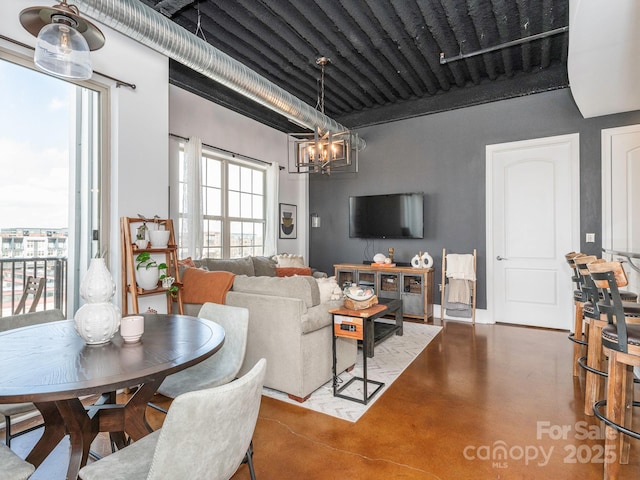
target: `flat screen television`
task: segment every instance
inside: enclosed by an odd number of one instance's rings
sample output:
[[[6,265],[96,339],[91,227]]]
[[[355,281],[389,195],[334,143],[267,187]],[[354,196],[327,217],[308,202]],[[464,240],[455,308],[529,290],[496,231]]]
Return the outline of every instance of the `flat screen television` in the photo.
[[[350,196],[349,201],[349,237],[354,238],[393,238],[422,239],[424,235],[423,219],[424,193],[398,193],[393,194],[362,196]]]

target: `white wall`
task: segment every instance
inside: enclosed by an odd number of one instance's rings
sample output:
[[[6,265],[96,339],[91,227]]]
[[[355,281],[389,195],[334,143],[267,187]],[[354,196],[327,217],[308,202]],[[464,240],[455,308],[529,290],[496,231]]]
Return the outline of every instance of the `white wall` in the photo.
[[[169,85],[169,127],[171,133],[183,137],[198,136],[204,143],[236,153],[269,162],[276,162],[285,169],[280,170],[279,202],[297,205],[298,211],[298,233],[296,239],[282,239],[278,241],[278,252],[297,253],[304,254],[308,260],[307,241],[308,216],[307,199],[307,175],[289,174],[287,170],[287,154],[288,142],[286,134],[271,128],[177,87]]]
[[[572,94],[581,113],[586,118],[636,110],[640,109],[640,89],[638,89],[638,79],[640,75],[640,62],[636,61],[640,54],[640,33],[638,26],[640,19],[640,3],[636,0],[617,0],[605,3],[588,0],[570,0],[570,18],[569,41],[568,72]]]
[[[135,90],[123,87],[117,89],[114,81],[94,74],[92,81],[108,86],[111,106],[108,143],[110,147],[111,181],[111,206],[109,266],[118,286],[117,299],[120,300],[120,259],[119,218],[123,216],[133,216],[137,214],[166,216],[168,211],[168,171],[167,167],[168,149],[168,59],[102,25],[98,24],[106,38],[105,47],[91,53],[94,71],[137,85]],[[30,46],[35,46],[35,38],[22,27],[19,21],[19,12],[28,5],[22,0],[3,0],[0,6],[1,34]],[[2,41],[2,47],[32,57],[32,51]],[[161,299],[160,306],[164,305],[164,299]]]
[[[108,143],[111,150],[111,206],[109,266],[118,286],[117,299],[120,304],[120,257],[119,218],[123,216],[135,216],[139,213],[148,216],[158,215],[165,218],[169,212],[168,176],[169,172],[169,132],[185,136],[198,135],[207,143],[249,156],[277,162],[286,167],[287,161],[287,144],[286,135],[177,88],[168,86],[168,59],[156,52],[101,24],[96,22],[106,36],[105,47],[91,53],[94,71],[137,85],[135,90],[124,87],[117,88],[114,81],[96,74],[92,80],[108,87],[111,107]],[[293,253],[307,253],[307,182],[305,176],[289,175],[285,169],[280,174],[281,189],[280,202],[298,204],[299,237],[295,240],[283,240],[277,249]],[[19,11],[31,5],[22,0],[1,0],[0,5],[0,34],[33,47],[36,39],[19,24]],[[0,39],[0,47],[32,58],[32,51]],[[164,298],[157,303],[150,304],[159,310],[164,309]],[[172,117],[170,121],[170,96]]]

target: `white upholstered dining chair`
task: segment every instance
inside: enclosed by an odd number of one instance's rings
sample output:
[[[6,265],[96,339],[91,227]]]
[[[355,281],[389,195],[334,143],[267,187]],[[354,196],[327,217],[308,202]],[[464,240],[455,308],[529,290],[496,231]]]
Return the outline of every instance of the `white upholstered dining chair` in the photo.
[[[0,332],[17,328],[44,323],[62,320],[65,318],[63,314],[60,310],[52,309],[54,310],[48,310],[9,316],[0,318]],[[5,425],[5,444],[10,447],[12,439],[19,436],[30,432],[43,426],[42,424],[37,425],[13,434],[11,422],[12,417],[38,411],[33,403],[16,403],[4,404],[0,403],[0,415],[4,415]]]
[[[217,387],[185,393],[174,400],[161,429],[122,449],[82,468],[79,475],[82,480],[124,480],[143,479],[150,480],[173,479],[208,480],[228,480],[241,464],[250,445],[258,415],[267,360],[261,359],[247,374],[235,381]],[[249,457],[249,468],[252,469],[252,459]]]
[[[249,312],[246,308],[210,303],[204,303],[197,317],[213,321],[223,327],[225,331],[225,341],[221,349],[209,358],[195,365],[167,377],[160,386],[157,392],[169,398],[175,398],[179,395],[187,392],[209,388],[225,384],[236,378],[244,361],[247,343]],[[161,411],[167,411],[153,404],[149,406]]]
[[[34,466],[18,457],[10,448],[0,443],[0,480],[27,480],[35,470]]]

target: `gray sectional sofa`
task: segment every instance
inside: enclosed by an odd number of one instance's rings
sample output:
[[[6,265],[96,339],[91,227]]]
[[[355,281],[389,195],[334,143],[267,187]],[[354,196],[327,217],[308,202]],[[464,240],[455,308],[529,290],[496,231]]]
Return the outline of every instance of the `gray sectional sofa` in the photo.
[[[290,397],[303,402],[318,388],[332,379],[332,339],[333,319],[328,310],[342,306],[342,300],[327,300],[326,295],[322,295],[316,278],[308,276],[275,277],[276,262],[266,257],[246,257],[238,260],[220,260],[208,259],[195,262],[197,266],[213,271],[222,270],[236,274],[232,288],[226,295],[225,304],[249,309],[249,330],[246,356],[240,375],[244,374],[261,358],[267,358],[266,387],[287,393]],[[336,345],[337,368],[340,373],[356,364],[357,344],[353,339],[337,338]],[[185,304],[185,314],[196,316],[202,304]]]

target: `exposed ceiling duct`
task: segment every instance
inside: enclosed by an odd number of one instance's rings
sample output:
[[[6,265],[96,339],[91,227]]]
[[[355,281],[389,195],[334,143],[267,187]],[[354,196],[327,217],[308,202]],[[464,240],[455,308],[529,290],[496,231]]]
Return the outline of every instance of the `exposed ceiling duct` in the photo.
[[[336,133],[347,131],[347,128],[289,93],[229,56],[137,0],[76,0],[75,3],[83,13],[123,34],[160,53],[284,116],[294,123],[313,130],[319,129],[323,133],[329,132]],[[359,138],[359,150],[363,149],[366,143]]]

